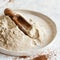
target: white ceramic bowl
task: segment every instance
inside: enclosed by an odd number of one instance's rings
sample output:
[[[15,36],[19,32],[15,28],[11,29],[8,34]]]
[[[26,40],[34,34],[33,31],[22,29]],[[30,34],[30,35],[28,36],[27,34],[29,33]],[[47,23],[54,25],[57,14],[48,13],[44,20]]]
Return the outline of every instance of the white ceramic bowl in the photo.
[[[28,56],[35,55],[39,53],[40,53],[41,50],[53,41],[55,37],[57,32],[55,23],[48,17],[43,14],[42,14],[38,12],[26,10],[14,10],[16,11],[20,12],[18,11],[23,12],[27,14],[31,14],[37,16],[41,18],[45,21],[46,21],[46,23],[50,24],[52,28],[51,30],[53,30],[52,36],[48,43],[47,44],[46,43],[44,47],[40,48],[41,47],[36,47],[35,49],[31,49],[27,51],[17,51],[19,52],[14,51],[10,51],[0,47],[0,52],[5,54],[17,56]]]

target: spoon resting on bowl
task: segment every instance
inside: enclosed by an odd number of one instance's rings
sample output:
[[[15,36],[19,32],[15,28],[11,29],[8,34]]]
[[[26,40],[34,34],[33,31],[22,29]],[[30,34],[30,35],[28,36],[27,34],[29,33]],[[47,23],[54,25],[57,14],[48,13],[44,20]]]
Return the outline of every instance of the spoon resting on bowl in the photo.
[[[24,17],[19,14],[15,14],[14,11],[10,10],[12,9],[6,8],[4,11],[4,13],[5,15],[10,17],[12,21],[16,22],[15,23],[24,34],[27,35],[32,38],[37,39],[39,38],[39,33],[37,29],[35,29],[35,32],[32,37],[30,32],[32,29],[33,28],[31,24],[27,22],[27,21]]]

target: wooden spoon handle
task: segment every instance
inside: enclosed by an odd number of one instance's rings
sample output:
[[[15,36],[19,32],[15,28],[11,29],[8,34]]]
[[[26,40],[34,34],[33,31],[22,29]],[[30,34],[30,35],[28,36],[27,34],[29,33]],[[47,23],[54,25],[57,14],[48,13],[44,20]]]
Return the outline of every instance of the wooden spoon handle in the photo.
[[[8,8],[7,7],[4,11],[4,14],[12,18],[14,15],[15,17],[15,15],[12,10],[11,10]]]

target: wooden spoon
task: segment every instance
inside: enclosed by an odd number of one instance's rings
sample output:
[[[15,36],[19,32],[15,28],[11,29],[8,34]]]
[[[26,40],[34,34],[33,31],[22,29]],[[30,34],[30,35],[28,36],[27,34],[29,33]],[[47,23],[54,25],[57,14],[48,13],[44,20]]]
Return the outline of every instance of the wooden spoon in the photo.
[[[27,22],[26,19],[19,14],[15,14],[11,9],[7,8],[4,10],[4,14],[10,17],[20,29],[21,30],[27,35],[32,38],[33,38],[37,39],[39,36],[39,34],[37,30],[36,31],[34,35],[36,36],[31,37],[30,33],[29,35],[31,28],[32,30],[32,25]]]
[[[22,30],[27,36],[29,32],[32,28],[31,24],[28,23],[25,19],[26,18],[24,18],[19,14],[12,13],[14,12],[8,8],[7,7],[4,11],[4,14],[10,17],[21,30]]]

